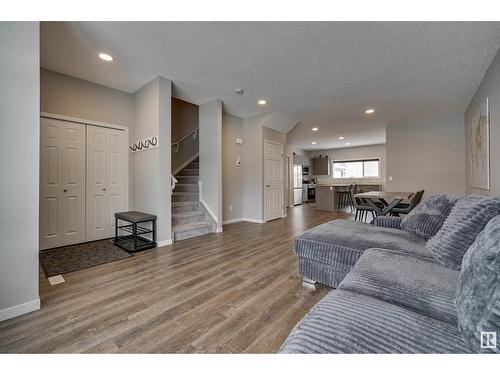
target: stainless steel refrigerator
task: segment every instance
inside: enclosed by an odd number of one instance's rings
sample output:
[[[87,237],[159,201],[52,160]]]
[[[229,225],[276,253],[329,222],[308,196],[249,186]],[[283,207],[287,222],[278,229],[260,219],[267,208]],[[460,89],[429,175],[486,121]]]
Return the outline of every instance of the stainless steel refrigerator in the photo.
[[[302,204],[303,200],[302,183],[303,176],[302,175],[302,165],[293,165],[293,189],[294,205],[298,205]]]

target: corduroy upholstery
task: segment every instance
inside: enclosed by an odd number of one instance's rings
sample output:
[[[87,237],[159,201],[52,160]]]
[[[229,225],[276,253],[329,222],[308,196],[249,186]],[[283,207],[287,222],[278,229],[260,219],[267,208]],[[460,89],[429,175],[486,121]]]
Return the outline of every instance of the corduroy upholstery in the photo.
[[[335,287],[351,269],[362,254],[364,250],[374,247],[380,247],[424,257],[431,257],[430,253],[425,249],[425,240],[401,230],[381,227],[375,227],[369,224],[348,220],[334,220],[307,231],[301,236],[294,238],[294,250],[299,259],[299,272],[300,276]],[[319,273],[323,280],[315,279]],[[308,262],[302,260],[307,258]],[[325,270],[329,266],[330,270]]]
[[[471,351],[462,338],[456,324],[451,324],[372,297],[344,290],[334,290],[313,307],[309,313],[299,322],[280,349],[280,353],[436,353],[470,353]]]
[[[490,221],[464,256],[457,289],[456,304],[460,331],[472,349],[479,351],[500,353],[500,216],[497,216]],[[497,349],[480,348],[480,332],[496,332],[497,342]]]
[[[346,290],[378,298],[385,301],[452,324],[457,324],[456,310],[454,305],[459,272],[445,267],[438,262],[429,258],[415,257],[383,249],[368,249],[338,287],[339,290]]]
[[[457,270],[460,270],[464,254],[474,242],[477,236],[491,219],[500,214],[500,197],[491,197],[474,195],[470,195],[459,200],[454,207],[436,235],[427,242],[427,248],[437,260],[447,267]]]
[[[373,225],[377,227],[381,227],[397,229],[401,229],[401,225],[402,219],[401,217],[393,216],[378,216],[373,220]]]
[[[439,231],[458,199],[458,197],[443,195],[434,195],[419,204],[401,221],[401,229],[427,240],[431,238]]]

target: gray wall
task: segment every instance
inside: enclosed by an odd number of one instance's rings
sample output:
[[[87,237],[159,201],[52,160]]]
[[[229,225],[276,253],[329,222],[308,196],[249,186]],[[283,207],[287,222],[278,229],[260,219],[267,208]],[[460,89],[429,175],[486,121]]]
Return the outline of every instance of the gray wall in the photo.
[[[114,124],[131,127],[133,123],[133,94],[128,93],[45,69],[41,69],[40,76],[40,100],[41,111],[51,113]]]
[[[476,93],[470,103],[465,114],[465,123],[467,127],[470,124],[471,118],[487,97],[489,98],[490,116],[490,192],[469,187],[469,182],[468,149],[470,140],[466,137],[466,189],[467,193],[487,194],[494,195],[500,195],[500,51],[499,51],[489,68]]]
[[[161,76],[148,83],[134,94],[134,125],[131,129],[130,134],[131,142],[154,136],[159,134],[159,148],[137,152],[131,154],[133,194],[134,209],[140,211],[156,214],[158,218],[158,241],[171,241],[171,205],[170,182],[171,160],[171,81]]]
[[[199,109],[197,105],[174,98],[172,98],[172,142],[176,142],[194,130],[199,127]],[[172,148],[172,170],[174,171],[199,153],[199,138],[189,137],[182,142],[178,152],[175,152]]]
[[[243,135],[244,141],[242,166],[243,168],[243,182],[244,186],[243,203],[243,218],[259,222],[264,220],[264,139],[268,139],[283,144],[284,153],[286,153],[286,134],[271,129],[275,126],[274,122],[282,119],[270,113],[267,114],[250,117],[243,120]],[[286,195],[286,181],[284,181],[284,191]]]
[[[310,156],[312,157],[321,155],[324,156],[326,155],[330,157],[332,162],[336,160],[351,160],[371,158],[380,158],[380,178],[360,179],[355,179],[356,182],[369,182],[385,184],[386,174],[386,144],[381,144],[379,145],[352,147],[327,150],[310,151]],[[318,180],[320,183],[345,182],[345,180],[339,179],[334,179],[333,176],[328,177],[324,176],[318,176]],[[331,172],[333,175],[333,168],[331,168]]]
[[[222,228],[223,215],[222,202],[222,101],[218,99],[199,106],[199,143],[200,165],[199,179],[202,183],[202,198],[216,217],[217,225],[219,232]]]
[[[0,95],[1,139],[4,141],[0,150],[0,171],[2,178],[0,200],[0,235],[2,242],[0,249],[0,321],[39,308],[38,280],[39,178],[39,22],[0,22],[0,47],[3,52],[0,61]]]
[[[244,138],[242,167],[243,167],[243,183],[244,187],[243,204],[243,218],[259,221],[263,220],[263,136],[262,124],[265,120],[265,116],[255,116],[243,119],[243,138]]]
[[[387,177],[386,189],[390,191],[413,191],[424,189],[427,196],[434,193],[464,194],[465,190],[464,116],[460,113],[455,113],[417,120],[395,123],[387,126],[386,137],[386,173]],[[388,180],[391,175],[394,181]]]
[[[223,112],[222,123],[222,156],[223,200],[223,221],[235,219],[239,219],[243,217],[243,168],[244,160],[242,159],[243,151],[243,145],[236,144],[236,137],[243,138],[243,120],[235,116]],[[242,165],[236,166],[236,160],[239,155]]]

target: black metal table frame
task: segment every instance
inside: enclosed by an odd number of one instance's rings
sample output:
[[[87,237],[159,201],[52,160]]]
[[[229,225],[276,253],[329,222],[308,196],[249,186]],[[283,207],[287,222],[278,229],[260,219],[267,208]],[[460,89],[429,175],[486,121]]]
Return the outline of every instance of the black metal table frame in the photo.
[[[156,237],[156,219],[152,219],[135,222],[128,221],[128,220],[115,217],[115,238],[114,243],[121,248],[127,251],[137,251],[149,249],[157,246]],[[126,247],[119,243],[125,239],[125,238],[130,239],[132,236],[134,243],[134,248],[132,249]],[[138,226],[138,224],[152,222],[152,229],[150,229]],[[124,230],[131,234],[127,236],[119,236],[118,234],[119,230]],[[152,233],[152,241],[147,239],[143,237],[138,237]],[[120,220],[127,222],[132,224],[128,224],[119,226],[118,221]],[[145,243],[145,244],[138,246],[136,241],[139,239]]]
[[[382,198],[378,198],[376,199],[382,203],[384,207],[382,208],[376,205],[372,198],[365,197],[364,199],[368,204],[373,209],[375,213],[375,217],[388,215],[396,205],[400,203],[403,199],[404,198],[395,198],[389,203]],[[369,223],[372,223],[376,220],[374,219]]]

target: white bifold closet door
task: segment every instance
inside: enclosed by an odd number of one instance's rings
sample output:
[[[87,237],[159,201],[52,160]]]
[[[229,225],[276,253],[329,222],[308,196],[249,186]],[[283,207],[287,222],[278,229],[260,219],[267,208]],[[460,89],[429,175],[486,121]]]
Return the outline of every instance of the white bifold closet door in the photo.
[[[115,224],[114,213],[126,210],[125,186],[128,182],[126,171],[127,165],[126,160],[128,156],[127,141],[124,131],[102,127],[87,125],[87,131],[86,196],[86,240],[89,241],[113,237],[115,233]]]
[[[81,124],[57,120],[41,118],[41,147],[40,184],[40,248],[44,249],[68,245],[85,241],[85,126]]]

